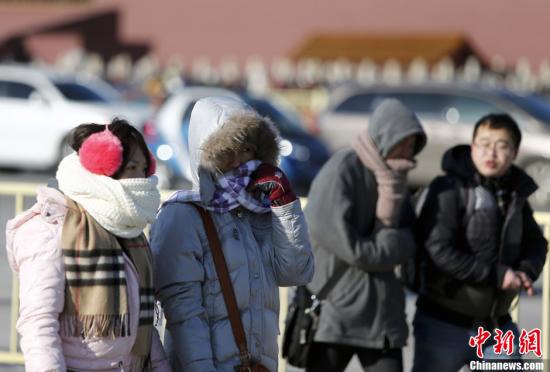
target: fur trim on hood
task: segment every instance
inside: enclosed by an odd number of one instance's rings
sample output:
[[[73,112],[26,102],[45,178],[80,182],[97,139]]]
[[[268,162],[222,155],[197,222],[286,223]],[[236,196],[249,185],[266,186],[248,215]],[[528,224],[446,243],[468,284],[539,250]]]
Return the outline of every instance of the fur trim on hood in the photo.
[[[230,116],[226,122],[215,132],[207,138],[201,148],[202,154],[199,165],[215,174],[233,159],[234,155],[249,149],[256,154],[255,158],[263,162],[276,165],[279,154],[278,132],[271,120],[266,117],[262,117],[254,111],[240,112]]]
[[[239,99],[231,97],[207,97],[197,101],[193,109],[190,120],[189,137],[190,162],[194,188],[204,189],[206,178],[214,179],[214,177],[225,164],[233,159],[233,154],[240,152],[247,148],[251,148],[256,154],[255,158],[264,162],[276,165],[279,157],[279,134],[275,126],[270,119],[259,115],[255,110]]]

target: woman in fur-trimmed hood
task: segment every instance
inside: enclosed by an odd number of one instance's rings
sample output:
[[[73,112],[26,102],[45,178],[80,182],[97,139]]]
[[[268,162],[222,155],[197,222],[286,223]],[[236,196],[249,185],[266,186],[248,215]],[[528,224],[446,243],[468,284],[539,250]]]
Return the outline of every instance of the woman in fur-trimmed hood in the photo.
[[[216,176],[238,165],[241,160],[254,154],[254,159],[271,165],[277,165],[279,154],[278,130],[268,118],[263,118],[243,102],[231,98],[217,97],[198,101],[192,114],[192,120],[189,131],[189,143],[190,161],[194,190],[200,190],[204,202],[208,202],[215,183]]]
[[[278,287],[306,284],[313,276],[313,260],[302,210],[284,173],[276,166],[279,150],[277,131],[272,123],[241,101],[233,98],[209,97],[198,101],[191,114],[189,144],[193,178],[193,190],[176,192],[163,206],[151,231],[156,273],[155,283],[167,321],[166,343],[173,369],[189,371],[234,371],[234,367],[241,363],[203,224],[192,202],[210,211],[217,231],[230,275],[245,332],[248,349],[253,360],[262,364],[272,371],[277,371],[278,350],[277,343],[279,306]]]

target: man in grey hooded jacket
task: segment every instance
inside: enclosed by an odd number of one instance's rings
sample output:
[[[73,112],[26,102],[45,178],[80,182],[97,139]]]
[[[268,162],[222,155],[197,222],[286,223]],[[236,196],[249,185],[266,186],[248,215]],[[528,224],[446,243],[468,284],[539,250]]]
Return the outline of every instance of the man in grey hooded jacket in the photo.
[[[397,100],[384,100],[375,110],[368,126],[353,143],[353,148],[340,151],[332,156],[312,184],[305,213],[310,230],[310,237],[316,262],[316,270],[313,281],[307,288],[316,294],[342,264],[347,268],[323,304],[318,329],[315,336],[307,371],[343,371],[356,353],[365,371],[402,371],[402,348],[406,343],[408,332],[404,311],[404,293],[393,269],[413,255],[415,247],[411,226],[414,221],[414,213],[407,196],[406,178],[408,171],[415,166],[414,157],[425,145],[426,137],[418,118]]]

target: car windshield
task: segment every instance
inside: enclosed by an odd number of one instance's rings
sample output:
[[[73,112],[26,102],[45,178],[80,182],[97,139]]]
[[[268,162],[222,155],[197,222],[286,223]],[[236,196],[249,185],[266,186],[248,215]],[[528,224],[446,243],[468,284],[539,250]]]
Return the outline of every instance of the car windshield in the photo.
[[[510,93],[506,92],[507,93],[503,93],[503,97],[507,99],[527,113],[543,123],[550,125],[550,106],[539,99],[535,97],[531,96],[523,96]]]
[[[288,135],[299,135],[305,133],[298,121],[298,118],[293,118],[291,114],[288,114],[278,109],[269,102],[265,100],[246,97],[243,97],[246,103],[253,107],[260,115],[269,117],[275,124],[283,136]]]
[[[85,102],[100,103],[107,103],[108,99],[85,85],[79,83],[73,82],[54,82],[54,84],[60,91],[65,98],[71,101]]]

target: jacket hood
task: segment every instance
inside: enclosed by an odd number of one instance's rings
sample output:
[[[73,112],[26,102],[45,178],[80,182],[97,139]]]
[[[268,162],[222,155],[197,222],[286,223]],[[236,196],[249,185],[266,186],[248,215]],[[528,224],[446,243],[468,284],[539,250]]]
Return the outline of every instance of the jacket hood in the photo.
[[[376,108],[369,122],[367,130],[370,137],[373,141],[384,159],[393,147],[408,136],[415,134],[417,138],[415,146],[415,156],[422,150],[426,143],[426,135],[419,120],[415,114],[396,99],[386,99]]]
[[[471,157],[471,145],[457,145],[446,151],[443,156],[441,166],[443,171],[450,175],[458,177],[470,184],[479,184],[482,176],[477,171]],[[506,176],[509,180],[510,189],[516,191],[522,196],[527,197],[536,191],[538,187],[534,180],[527,173],[513,164]]]
[[[279,149],[278,132],[273,123],[267,118],[260,116],[255,110],[239,99],[231,97],[207,97],[197,101],[191,114],[189,133],[189,150],[193,187],[203,191],[213,192],[213,182],[223,165],[230,159],[233,154],[241,151],[245,148],[252,148],[258,160],[275,165],[278,163]]]

